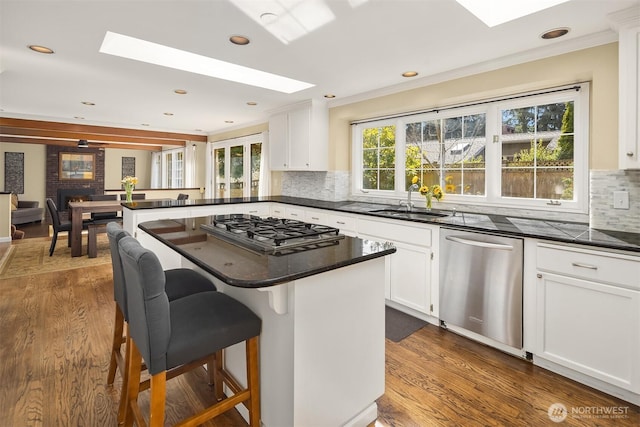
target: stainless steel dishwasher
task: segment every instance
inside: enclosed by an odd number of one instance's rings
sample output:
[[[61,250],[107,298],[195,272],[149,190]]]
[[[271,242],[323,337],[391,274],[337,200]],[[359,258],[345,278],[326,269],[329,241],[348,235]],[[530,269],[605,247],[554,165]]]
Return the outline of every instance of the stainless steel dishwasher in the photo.
[[[439,306],[440,320],[443,326],[453,325],[476,333],[517,349],[523,349],[522,331],[523,282],[522,278],[523,262],[523,239],[489,234],[441,228],[440,233],[440,265]]]

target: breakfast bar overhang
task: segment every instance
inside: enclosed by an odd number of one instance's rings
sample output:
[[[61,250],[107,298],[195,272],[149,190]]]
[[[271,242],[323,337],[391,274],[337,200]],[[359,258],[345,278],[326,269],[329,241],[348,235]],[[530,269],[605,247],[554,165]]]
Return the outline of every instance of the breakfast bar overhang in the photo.
[[[385,386],[384,289],[387,272],[386,256],[396,252],[394,248],[379,242],[345,237],[332,244],[311,249],[271,254],[260,253],[234,244],[204,231],[200,226],[211,223],[211,217],[150,221],[139,224],[136,233],[142,245],[154,251],[166,268],[180,266],[193,268],[212,276],[218,289],[244,303],[261,318],[263,327],[260,339],[260,367],[262,424],[267,427],[306,426],[367,426],[377,419],[376,399],[383,395]],[[225,364],[240,382],[244,381],[244,346],[234,346],[225,353]],[[246,417],[245,407],[238,406],[238,410]]]

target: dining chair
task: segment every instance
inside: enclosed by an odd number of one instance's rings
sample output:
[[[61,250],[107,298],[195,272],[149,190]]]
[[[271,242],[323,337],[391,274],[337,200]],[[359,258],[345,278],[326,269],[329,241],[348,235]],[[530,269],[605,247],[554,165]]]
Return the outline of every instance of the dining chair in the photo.
[[[118,244],[123,237],[130,236],[117,222],[111,222],[106,225],[106,229],[110,247],[112,265],[115,308],[115,318],[109,369],[108,371],[107,384],[113,385],[118,368],[123,378],[123,392],[126,382],[126,361],[122,354],[122,343],[126,343],[128,315],[128,308],[125,287],[125,279]],[[201,292],[218,290],[212,281],[196,271],[188,268],[177,268],[164,271],[165,279],[165,290],[170,301]],[[122,392],[119,413],[119,422],[124,422],[124,401]],[[209,383],[213,385],[213,357],[208,368]]]
[[[157,256],[131,236],[121,238],[118,245],[124,273],[129,319],[129,333],[127,337],[128,373],[125,396],[125,426],[146,425],[137,401],[140,388],[140,378],[143,362],[150,376],[149,427],[164,426],[167,371],[215,357],[214,388],[216,402],[198,413],[182,421],[180,426],[196,426],[229,410],[241,403],[249,409],[249,426],[260,427],[260,399],[258,361],[258,337],[261,331],[261,319],[242,303],[221,292],[203,292],[170,301],[165,290],[165,276]],[[247,386],[243,387],[224,367],[223,349],[245,341]],[[223,393],[224,384],[234,393],[228,398]]]
[[[57,241],[58,233],[61,232],[68,232],[68,246],[71,247],[71,232],[72,226],[71,221],[61,221],[60,219],[59,212],[55,203],[51,198],[46,198],[46,205],[47,209],[52,221],[53,234],[49,251],[49,256],[53,255]],[[89,222],[83,220],[83,229],[87,229]]]

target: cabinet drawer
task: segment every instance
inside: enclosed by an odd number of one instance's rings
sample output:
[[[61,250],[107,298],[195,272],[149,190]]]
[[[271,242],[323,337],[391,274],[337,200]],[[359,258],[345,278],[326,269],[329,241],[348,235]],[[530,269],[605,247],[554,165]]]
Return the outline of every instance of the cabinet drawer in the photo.
[[[310,223],[326,225],[328,220],[328,214],[324,212],[318,211],[312,210],[314,211],[307,210],[305,213],[305,220]]]
[[[329,214],[327,218],[327,225],[340,229],[340,232],[348,232],[352,233],[355,232],[356,226],[356,218],[347,216]]]
[[[398,242],[403,242],[418,245],[424,247],[430,247],[432,244],[432,233],[430,229],[425,227],[417,227],[409,225],[383,222],[379,221],[359,220],[358,225],[358,233],[367,234],[373,236],[377,236],[389,241]]]
[[[285,207],[285,217],[288,218],[303,221],[305,220],[305,212],[302,208],[297,208],[287,207],[289,206]]]
[[[634,289],[640,289],[640,259],[630,256],[606,252],[598,252],[584,249],[554,245],[539,244],[537,248],[537,265],[538,269],[600,282],[617,284]]]

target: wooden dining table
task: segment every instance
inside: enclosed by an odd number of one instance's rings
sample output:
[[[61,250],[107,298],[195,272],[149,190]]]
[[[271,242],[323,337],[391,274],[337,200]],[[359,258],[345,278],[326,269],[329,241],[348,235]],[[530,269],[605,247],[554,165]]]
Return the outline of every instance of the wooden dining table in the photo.
[[[70,202],[68,203],[71,222],[71,257],[77,257],[82,255],[82,244],[83,214],[86,213],[94,213],[115,212],[122,211],[122,206],[121,201],[115,200],[109,200],[105,201],[88,201]]]

